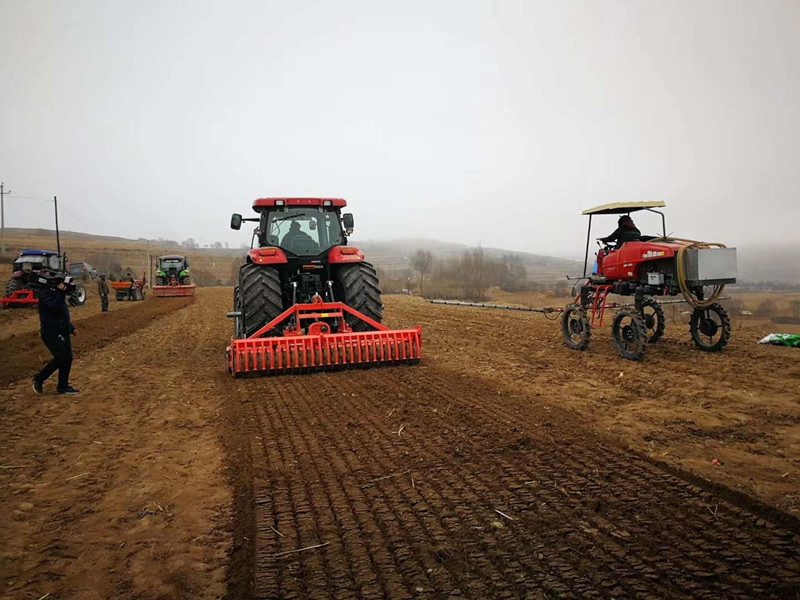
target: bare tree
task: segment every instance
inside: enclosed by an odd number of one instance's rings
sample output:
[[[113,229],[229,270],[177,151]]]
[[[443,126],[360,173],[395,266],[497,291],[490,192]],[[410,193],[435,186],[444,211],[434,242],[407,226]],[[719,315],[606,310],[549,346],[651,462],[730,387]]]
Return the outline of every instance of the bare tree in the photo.
[[[433,265],[434,259],[431,251],[419,249],[411,258],[411,267],[420,274],[420,295],[424,294],[423,287],[425,274],[428,273]]]
[[[775,303],[771,300],[767,299],[760,302],[756,310],[756,314],[763,317],[767,318],[771,318],[775,313]]]
[[[790,302],[790,307],[792,311],[792,314],[794,318],[800,318],[800,300],[796,299]]]

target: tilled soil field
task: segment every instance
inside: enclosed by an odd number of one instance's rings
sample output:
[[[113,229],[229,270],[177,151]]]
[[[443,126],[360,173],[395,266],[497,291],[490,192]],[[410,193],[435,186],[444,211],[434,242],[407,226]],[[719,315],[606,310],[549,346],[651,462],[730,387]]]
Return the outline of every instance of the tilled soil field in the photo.
[[[640,365],[620,362],[598,334],[589,353],[570,352],[561,346],[557,325],[531,316],[430,306],[417,299],[386,298],[389,324],[424,326],[423,362],[417,366],[269,378],[232,379],[223,371],[223,351],[231,330],[223,316],[230,302],[230,289],[201,290],[194,303],[87,351],[76,366],[75,384],[84,392],[76,399],[31,396],[27,379],[8,386],[2,396],[0,505],[10,517],[0,554],[0,593],[12,598],[107,598],[789,598],[800,598],[800,559],[797,518],[791,514],[796,474],[797,406],[779,400],[797,389],[792,358],[736,340],[723,356],[700,355],[675,332]],[[677,418],[702,432],[708,429],[697,402],[714,402],[713,413],[733,412],[747,431],[764,429],[786,456],[767,457],[789,475],[774,482],[769,470],[757,481],[762,494],[732,483],[737,476],[690,468],[719,447],[688,443]],[[639,446],[645,429],[668,440],[676,457]],[[759,456],[734,437],[736,455],[756,476]],[[756,393],[763,412],[735,401]],[[631,419],[647,426],[624,427]],[[772,369],[757,365],[766,356]]]

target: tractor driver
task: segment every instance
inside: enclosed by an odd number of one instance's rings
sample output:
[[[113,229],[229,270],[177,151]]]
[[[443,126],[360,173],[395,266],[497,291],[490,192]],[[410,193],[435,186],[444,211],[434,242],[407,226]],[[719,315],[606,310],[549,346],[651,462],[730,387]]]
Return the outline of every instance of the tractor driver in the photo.
[[[641,233],[629,215],[622,215],[618,221],[618,227],[613,233],[606,237],[600,238],[602,242],[608,244],[612,242],[616,242],[615,249],[620,248],[625,242],[636,241],[640,239]]]
[[[293,253],[293,246],[297,245],[301,247],[313,247],[315,243],[312,237],[305,232],[301,230],[299,221],[293,221],[290,226],[289,232],[284,236],[281,243],[281,247]]]

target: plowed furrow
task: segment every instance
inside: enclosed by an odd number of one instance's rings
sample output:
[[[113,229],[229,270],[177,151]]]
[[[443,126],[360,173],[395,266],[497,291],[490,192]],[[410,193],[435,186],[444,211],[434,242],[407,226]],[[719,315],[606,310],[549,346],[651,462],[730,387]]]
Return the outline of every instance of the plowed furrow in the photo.
[[[461,510],[462,529],[491,531],[501,518],[493,506],[501,507],[506,513],[517,513],[517,502],[510,490],[514,488],[521,488],[519,473],[504,473],[498,489],[496,477],[487,479],[482,474],[491,470],[489,466],[470,468],[472,461],[466,462],[467,468],[451,469],[447,464],[453,462],[447,456],[425,452],[424,461],[437,466],[425,471],[423,477],[426,485],[431,485],[439,494],[440,501],[450,505],[474,507],[474,511]],[[527,581],[528,577],[538,579],[538,587],[556,594],[566,594],[570,588],[563,582],[575,580],[575,590],[580,592],[586,597],[584,590],[591,590],[599,582],[590,582],[570,572],[568,555],[560,558],[556,566],[549,570],[549,576],[541,571],[548,571],[547,564],[541,561],[530,561],[526,555],[516,556],[513,550],[509,551],[482,548],[476,553],[482,560],[485,555],[495,568],[503,572],[507,581]],[[548,557],[560,546],[552,540],[532,538],[519,531],[504,528],[494,533],[504,544],[511,538],[517,544],[547,548]],[[461,453],[478,456],[485,452],[485,448],[473,448],[473,452],[468,452],[471,443],[468,437],[459,441]],[[449,423],[436,423],[437,434],[445,439],[450,438]],[[617,573],[622,581],[626,580],[625,563],[616,566],[621,572]],[[418,438],[418,428],[411,428],[406,435],[410,438]],[[356,406],[355,410],[364,415],[369,414],[368,407]],[[414,439],[422,443],[414,444],[424,452],[426,447],[424,440]],[[526,577],[519,578],[519,574],[528,565]],[[535,527],[533,531],[550,531],[547,527]],[[567,551],[580,554],[574,545]],[[558,515],[553,515],[549,522],[558,522]],[[502,460],[495,462],[495,468],[499,465],[506,468]],[[537,507],[537,518],[541,519],[541,507]],[[561,530],[555,530],[555,535],[565,535]],[[495,597],[504,590],[494,590]],[[575,531],[567,531],[569,535],[575,536]],[[528,506],[531,502],[524,502],[524,507]]]
[[[527,400],[499,396],[484,384],[446,372],[406,368],[245,381],[242,385],[258,392],[254,402],[264,464],[257,468],[257,597],[350,598],[372,597],[569,598],[774,598],[792,596],[800,584],[800,570],[796,536],[628,454],[603,447],[596,442],[547,427],[548,410]],[[276,559],[274,554],[325,542],[329,546]]]

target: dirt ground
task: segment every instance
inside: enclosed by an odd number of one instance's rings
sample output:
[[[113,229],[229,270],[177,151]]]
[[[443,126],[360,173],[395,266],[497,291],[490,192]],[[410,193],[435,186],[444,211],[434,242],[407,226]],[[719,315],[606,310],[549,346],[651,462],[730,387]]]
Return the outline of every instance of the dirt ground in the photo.
[[[34,396],[25,376],[0,391],[0,507],[6,516],[0,549],[0,596],[16,599],[69,598],[800,598],[798,467],[800,373],[795,350],[756,346],[746,330],[738,328],[727,351],[717,356],[696,352],[682,326],[671,327],[642,364],[619,361],[605,332],[596,332],[588,352],[569,351],[561,342],[559,326],[538,315],[429,305],[416,298],[386,297],[389,325],[423,325],[423,362],[416,366],[268,378],[232,379],[224,370],[224,348],[230,336],[230,288],[199,289],[195,303],[166,299],[87,318],[120,322],[117,335],[103,338],[101,326],[74,340],[78,355],[73,383],[83,391],[78,397]],[[133,321],[134,313],[175,302],[174,309]],[[4,342],[2,364],[17,360]]]

